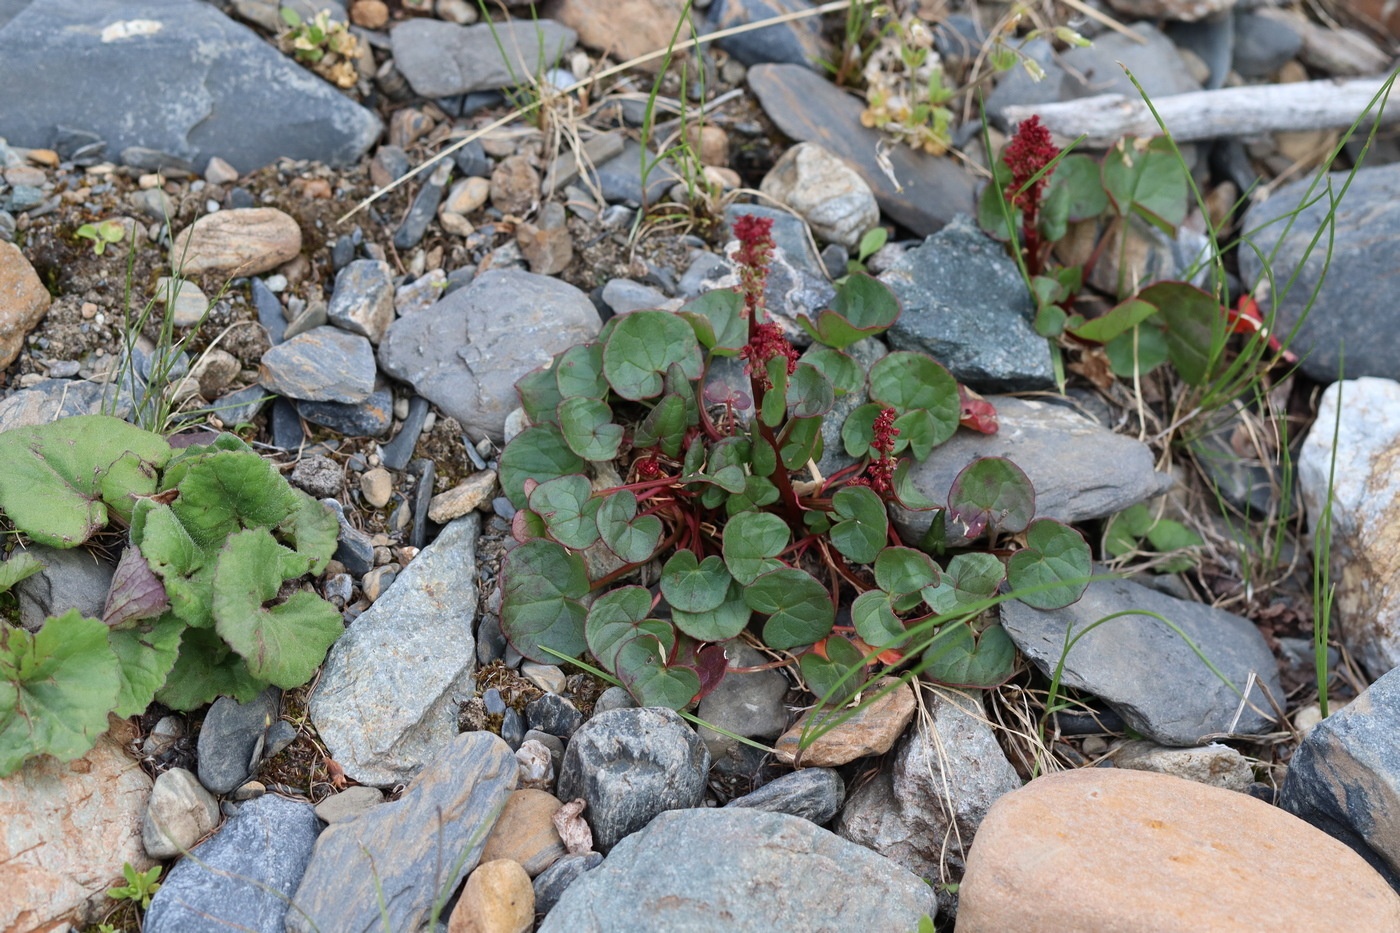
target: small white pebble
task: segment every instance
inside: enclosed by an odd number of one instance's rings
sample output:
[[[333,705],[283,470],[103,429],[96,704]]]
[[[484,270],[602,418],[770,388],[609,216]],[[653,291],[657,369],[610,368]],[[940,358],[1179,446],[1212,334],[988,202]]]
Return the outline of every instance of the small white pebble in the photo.
[[[430,411],[425,417],[424,420],[422,432],[426,434],[432,431],[436,423],[436,414]]]
[[[213,199],[208,199],[205,203],[206,212],[213,213],[220,210],[220,205],[218,201]]]
[[[285,275],[275,274],[264,279],[264,283],[269,290],[274,293],[281,293],[288,287],[288,281]]]

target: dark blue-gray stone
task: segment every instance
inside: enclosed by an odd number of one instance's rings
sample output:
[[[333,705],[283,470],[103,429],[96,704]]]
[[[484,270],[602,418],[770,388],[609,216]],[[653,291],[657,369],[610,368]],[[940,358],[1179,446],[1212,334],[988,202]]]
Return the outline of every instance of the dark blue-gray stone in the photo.
[[[269,688],[247,703],[240,703],[229,697],[218,697],[205,716],[198,740],[198,775],[201,783],[214,794],[226,794],[241,784],[251,775],[257,764],[253,757],[268,728],[279,717],[280,693],[274,686]]]
[[[412,458],[429,409],[428,400],[416,395],[410,399],[408,413],[399,431],[390,442],[382,447],[382,459],[385,466],[392,470],[403,470]]]
[[[489,664],[504,657],[507,647],[507,643],[501,630],[498,617],[492,613],[483,616],[478,625],[476,634],[477,644],[477,655],[479,664],[484,665]]]
[[[820,17],[810,16],[740,33],[717,40],[715,44],[746,65],[781,63],[820,69],[819,62],[833,60],[831,48],[822,37]],[[788,14],[809,10],[815,5],[807,0],[715,0],[710,9],[707,21],[708,31],[728,29]]]
[[[277,397],[274,401],[270,420],[274,444],[281,449],[293,451],[299,449],[305,440],[305,433],[299,416],[293,404],[287,398]]]
[[[320,500],[333,509],[339,523],[339,532],[337,546],[332,558],[343,564],[350,573],[357,577],[369,572],[374,567],[374,547],[369,536],[350,525],[338,500],[330,498]]]
[[[355,243],[350,234],[342,234],[337,239],[332,249],[332,267],[334,271],[338,272],[354,261],[356,248]]]
[[[282,157],[315,160],[338,166],[353,165],[382,131],[380,118],[289,58],[250,29],[227,18],[213,6],[191,0],[46,0],[31,4],[0,29],[0,134],[13,144],[36,147],[53,145],[59,124],[97,133],[115,153],[134,146],[156,149],[187,161],[200,171],[215,154],[244,174]]]
[[[25,549],[44,567],[39,572],[16,583],[12,590],[18,600],[21,625],[32,633],[38,631],[49,617],[62,615],[71,609],[77,609],[85,617],[102,618],[115,567],[84,548],[58,549],[32,543]]]
[[[121,153],[121,164],[146,172],[181,173],[188,175],[194,174],[194,167],[188,160],[158,150],[137,146],[125,148]]]
[[[373,347],[367,338],[329,326],[319,326],[273,347],[262,356],[259,382],[269,390],[293,399],[355,403],[366,401],[374,390],[376,367]]]
[[[628,140],[621,154],[596,166],[596,182],[604,199],[610,203],[630,202],[639,204],[655,202],[663,198],[672,185],[681,180],[670,160],[657,160],[654,153],[648,152],[649,169],[647,173],[645,190],[642,183],[641,144],[634,140]]]
[[[436,467],[432,460],[424,458],[412,462],[409,467],[410,472],[418,477],[411,498],[411,514],[413,525],[410,538],[411,546],[422,548],[426,542],[430,522],[428,514],[434,492]]]
[[[1049,345],[1032,327],[1033,304],[1015,263],[1005,252],[1005,247],[980,231],[970,217],[963,214],[916,249],[904,252],[880,278],[894,293],[902,308],[900,317],[884,336],[891,349],[921,351],[946,366],[957,380],[980,392],[1026,391],[1052,388],[1055,381]]]
[[[1273,277],[1279,290],[1298,269],[1296,279],[1283,299],[1273,296],[1275,334],[1286,335],[1299,327],[1290,348],[1302,358],[1302,370],[1317,382],[1330,383],[1341,378],[1342,348],[1345,343],[1345,378],[1371,376],[1392,379],[1400,373],[1400,310],[1387,289],[1375,284],[1389,281],[1397,269],[1397,244],[1400,240],[1400,163],[1357,169],[1323,236],[1309,254],[1309,245],[1330,210],[1329,199],[1315,197],[1329,182],[1335,192],[1348,182],[1347,172],[1336,172],[1313,192],[1314,202],[1290,220],[1279,220],[1299,207],[1312,180],[1305,179],[1285,185],[1247,211],[1243,226],[1256,246],[1240,253],[1240,275],[1247,290],[1265,279],[1262,257],[1273,255]]]
[[[513,751],[518,749],[523,741],[526,730],[526,725],[520,714],[514,708],[507,708],[502,715],[500,730],[500,736],[510,747]]]
[[[557,694],[546,693],[527,704],[525,712],[530,728],[566,739],[573,735],[582,724],[583,716],[571,701]]]
[[[329,401],[297,401],[296,408],[301,417],[307,421],[330,428],[343,435],[353,437],[363,436],[380,437],[386,434],[392,426],[393,391],[385,384],[378,386],[366,401],[355,403],[345,403]]]
[[[418,245],[435,216],[444,193],[444,187],[453,164],[443,160],[433,171],[420,187],[404,219],[393,238],[393,245],[400,250],[406,250]],[[390,292],[390,304],[392,309],[392,291]]]
[[[536,877],[533,881],[536,914],[548,914],[553,908],[566,889],[583,873],[597,867],[603,860],[603,854],[595,852],[565,855]]]
[[[1394,831],[1394,814],[1400,811],[1400,746],[1395,738],[1400,732],[1400,668],[1383,675],[1351,703],[1312,728],[1293,755],[1281,790],[1279,805],[1354,849],[1400,892],[1400,838]]]
[[[1205,737],[1229,731],[1251,672],[1276,700],[1282,696],[1276,660],[1252,621],[1198,602],[1180,600],[1125,579],[1093,582],[1079,601],[1061,610],[1045,611],[1030,608],[1016,599],[1000,605],[1002,625],[1020,650],[1048,675],[1054,672],[1064,653],[1067,630],[1080,636],[1064,661],[1061,685],[1100,696],[1136,731],[1162,745],[1186,747],[1203,744]],[[1272,719],[1256,710],[1273,710],[1259,686],[1254,687],[1233,731],[1252,736],[1275,728]],[[1174,623],[1229,682],[1218,679],[1183,639],[1158,618],[1144,614],[1150,611]],[[1088,627],[1106,617],[1124,611],[1129,612],[1088,631]]]
[[[492,170],[492,165],[480,140],[472,140],[455,152],[452,157],[458,169],[464,177],[482,177],[489,178]]]
[[[729,801],[725,806],[729,808],[739,807],[786,813],[806,819],[818,825],[825,824],[835,816],[845,798],[845,783],[836,771],[828,768],[805,768],[779,777],[747,795]]]
[[[477,864],[491,828],[517,780],[518,763],[501,738],[481,731],[457,735],[443,747],[440,754],[418,774],[398,800],[380,804],[349,821],[334,823],[323,832],[287,915],[286,933],[375,933],[420,930],[428,920],[435,899],[447,897]]]
[[[575,732],[568,744],[558,783],[561,800],[586,799],[585,819],[592,829],[596,849],[607,852],[624,837],[642,828],[663,811],[699,806],[703,798],[711,757],[703,742],[676,712],[661,708],[618,709],[596,715]]]
[[[661,814],[644,829],[619,843],[599,867],[580,875],[563,894],[537,933],[634,933],[639,930],[694,931],[723,929],[728,933],[768,933],[773,930],[889,931],[896,933],[917,929],[920,916],[937,912],[933,888],[922,879],[888,859],[798,817],[743,808],[677,810]]]
[[[271,346],[283,342],[288,322],[281,303],[276,294],[258,277],[251,277],[249,281],[251,293],[259,322],[267,332]]]
[[[1269,77],[1297,54],[1302,46],[1302,37],[1296,29],[1283,21],[1249,12],[1235,11],[1235,41],[1233,53],[1233,67],[1242,77],[1261,78]]]
[[[405,21],[392,29],[391,36],[394,61],[399,71],[420,96],[431,98],[449,97],[474,91],[512,87],[542,73],[573,48],[577,40],[576,32],[550,20],[517,19],[508,22],[462,26],[436,20],[419,18]],[[509,56],[509,61],[502,56],[502,48]]]
[[[214,412],[225,425],[233,426],[239,424],[251,422],[273,396],[260,385],[254,385],[229,393],[213,403]]]
[[[230,930],[284,933],[289,911],[288,899],[301,881],[322,826],[311,804],[268,794],[244,803],[213,837],[193,850],[192,855],[177,862],[164,879],[145,917],[143,929],[151,933],[226,933]]]

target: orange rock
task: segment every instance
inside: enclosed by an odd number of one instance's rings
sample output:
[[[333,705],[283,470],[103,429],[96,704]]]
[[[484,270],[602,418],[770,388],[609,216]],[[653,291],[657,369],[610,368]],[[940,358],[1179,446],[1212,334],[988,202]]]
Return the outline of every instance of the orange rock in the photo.
[[[684,0],[564,0],[553,13],[557,19],[577,32],[581,43],[592,48],[607,52],[619,60],[627,60],[667,48],[674,34],[677,42],[685,41],[690,35],[688,25],[682,25],[678,34],[676,28],[685,7]],[[660,69],[662,59],[657,58],[641,65],[643,69],[654,72]]]
[[[389,10],[383,0],[357,0],[350,10],[350,18],[355,25],[368,29],[378,29],[384,26],[389,17]]]
[[[20,353],[25,336],[36,326],[49,309],[51,297],[40,278],[19,248],[6,241],[0,240],[0,369],[9,366]]]
[[[507,800],[486,842],[481,855],[482,862],[509,859],[521,865],[530,877],[538,875],[565,854],[565,848],[552,818],[562,805],[558,799],[545,791],[534,789],[521,789],[513,792]]]
[[[509,859],[501,859],[480,864],[468,878],[462,894],[449,919],[448,933],[527,933],[533,927],[534,911],[534,893],[529,876],[519,864]]]
[[[172,266],[188,278],[209,272],[222,272],[245,276],[271,270],[296,257],[302,247],[302,234],[297,222],[289,215],[274,208],[245,208],[218,211],[201,217],[175,237],[170,254]]]
[[[860,757],[882,754],[890,749],[912,719],[916,705],[913,690],[905,683],[895,690],[861,710],[851,718],[826,732],[804,751],[799,752],[799,742],[808,723],[814,717],[814,712],[808,712],[779,739],[775,747],[777,758],[787,764],[799,764],[803,767],[835,767]],[[872,694],[886,687],[893,680],[887,677],[868,689]],[[831,711],[823,711],[820,715],[829,716]]]
[[[1267,930],[1400,930],[1400,897],[1352,849],[1290,814],[1243,794],[1151,772],[1096,768],[1045,776],[997,800],[979,829],[961,886],[957,933],[1061,933],[1078,929],[1114,933],[1191,930],[1227,933]]]

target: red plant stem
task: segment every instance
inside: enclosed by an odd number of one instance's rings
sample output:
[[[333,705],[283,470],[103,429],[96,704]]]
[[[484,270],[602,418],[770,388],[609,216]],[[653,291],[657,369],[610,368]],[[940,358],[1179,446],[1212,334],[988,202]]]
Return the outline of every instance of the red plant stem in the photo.
[[[833,484],[839,480],[846,477],[848,474],[853,475],[859,472],[862,468],[864,464],[860,462],[839,470],[826,479],[821,489],[823,497]]]

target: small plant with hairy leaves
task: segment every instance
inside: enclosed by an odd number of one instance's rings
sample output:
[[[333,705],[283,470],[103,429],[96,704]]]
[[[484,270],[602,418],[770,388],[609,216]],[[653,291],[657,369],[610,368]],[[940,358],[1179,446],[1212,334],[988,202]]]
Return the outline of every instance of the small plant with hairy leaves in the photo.
[[[83,617],[76,609],[47,620],[34,632],[0,621],[0,777],[43,752],[67,761],[84,754],[106,728],[109,712],[121,717],[142,713],[155,698],[176,710],[192,710],[224,694],[246,702],[271,684],[288,689],[307,682],[343,629],[339,611],[298,582],[323,570],[336,545],[338,522],[327,508],[289,485],[277,470],[231,434],[220,434],[207,443],[176,448],[163,437],[114,418],[94,415],[0,433],[0,513],[31,541],[56,548],[78,547],[108,529],[124,531],[124,543],[101,619]],[[34,556],[18,549],[0,565],[0,592],[42,568]]]
[[[310,65],[316,73],[342,88],[354,87],[358,79],[355,62],[360,54],[359,41],[345,22],[332,20],[330,10],[321,10],[308,22],[291,6],[282,6],[279,14],[287,27],[278,37],[278,43],[283,52],[292,54],[297,61]]]
[[[1034,518],[1034,493],[1024,473],[1005,458],[979,458],[961,472],[943,504],[927,500],[912,486],[907,454],[921,460],[963,426],[994,432],[995,412],[935,361],[919,352],[892,352],[865,369],[845,348],[894,324],[900,307],[887,286],[864,274],[849,276],[828,308],[798,320],[815,343],[801,355],[764,307],[764,286],[772,250],[771,221],[745,215],[735,220],[740,287],[703,294],[675,312],[643,309],[609,319],[595,341],[570,348],[516,384],[531,425],[507,444],[499,460],[502,488],[518,509],[512,523],[517,546],[503,560],[501,621],[506,636],[525,657],[550,662],[589,655],[645,705],[688,707],[725,676],[725,644],[752,628],[769,648],[788,654],[816,695],[844,700],[861,688],[875,665],[915,665],[943,683],[989,687],[1011,675],[1016,651],[1001,627],[983,613],[1005,581],[1033,605],[1058,608],[1079,599],[1090,573],[1090,551],[1078,532],[1054,520]],[[823,456],[823,423],[840,395],[869,397],[844,420],[839,435],[852,464],[825,478],[813,466]],[[901,541],[889,515],[931,511],[930,529],[915,542]]]
[[[103,255],[108,245],[114,245],[118,243],[124,238],[126,231],[122,223],[116,220],[108,220],[95,224],[83,224],[75,232],[76,237],[92,240],[93,255]]]
[[[128,862],[123,863],[123,875],[128,884],[108,889],[107,895],[114,900],[129,900],[139,905],[142,910],[149,909],[152,897],[159,891],[161,885],[158,881],[163,868],[158,864],[145,872],[138,871]]]

